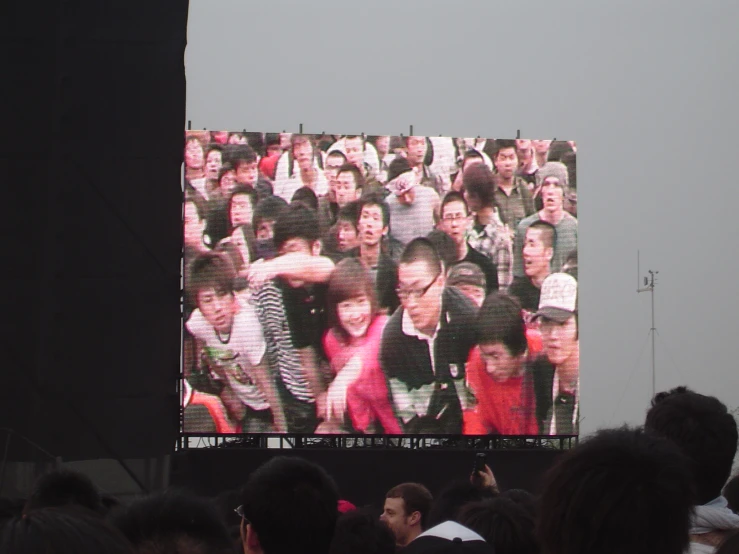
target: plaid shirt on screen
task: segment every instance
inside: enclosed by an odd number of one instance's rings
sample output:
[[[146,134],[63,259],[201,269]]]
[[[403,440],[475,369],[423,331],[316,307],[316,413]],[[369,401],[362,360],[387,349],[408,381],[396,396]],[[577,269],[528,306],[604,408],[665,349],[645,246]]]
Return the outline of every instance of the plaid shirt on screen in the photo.
[[[480,228],[477,223],[469,229],[467,237],[468,244],[492,260],[497,266],[499,290],[504,292],[512,282],[512,241],[505,227],[496,215],[492,222]]]

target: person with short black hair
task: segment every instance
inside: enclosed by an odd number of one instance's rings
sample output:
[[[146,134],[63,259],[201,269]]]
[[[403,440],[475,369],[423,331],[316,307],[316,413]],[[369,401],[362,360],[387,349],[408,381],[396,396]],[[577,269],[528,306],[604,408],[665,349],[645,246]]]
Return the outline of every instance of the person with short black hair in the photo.
[[[514,277],[508,292],[519,300],[523,309],[533,314],[538,308],[542,285],[547,276],[551,273],[551,266],[556,238],[556,229],[551,223],[540,220],[531,224],[526,230],[521,254],[524,272],[523,276]]]
[[[470,226],[470,214],[463,196],[460,192],[451,191],[442,199],[440,211],[441,219],[440,228],[452,238],[456,246],[456,254],[454,263],[468,262],[477,265],[482,271],[485,276],[487,294],[498,290],[498,272],[496,266],[491,260],[468,244],[467,239],[467,232]]]
[[[459,518],[460,510],[467,504],[497,497],[499,493],[495,484],[487,485],[472,478],[467,480],[456,479],[446,485],[436,496],[428,517],[428,527],[434,526],[449,521],[460,522]],[[486,466],[486,471],[481,473],[487,474],[490,468]]]
[[[355,510],[342,515],[338,519],[333,539],[328,554],[395,554],[396,547],[394,534],[388,525],[369,514],[361,511]]]
[[[328,184],[322,170],[322,159],[315,146],[313,135],[301,134],[293,134],[290,139],[290,149],[282,155],[277,163],[274,184],[274,195],[278,196],[289,202],[295,191],[303,186],[313,189],[317,196],[325,195],[328,191]]]
[[[291,204],[293,203],[300,202],[306,207],[314,211],[318,210],[317,209],[318,201],[315,193],[310,187],[304,186],[295,191],[291,199]]]
[[[217,144],[213,144],[208,147],[205,157],[205,176],[207,181],[216,181],[220,170],[223,164],[223,150],[221,146]]]
[[[170,490],[143,497],[134,501],[127,509],[116,516],[113,520],[114,525],[125,535],[139,553],[144,554],[154,553],[161,554],[199,554],[203,552],[210,554],[228,554],[233,552],[233,543],[227,528],[220,517],[215,507],[208,501],[183,491]]]
[[[337,202],[336,192],[338,184],[338,173],[342,166],[347,163],[345,155],[341,151],[333,150],[326,154],[324,162],[324,174],[327,180],[328,189],[326,194],[318,197],[318,204],[317,213],[319,224],[320,237],[325,237],[329,234],[332,227],[337,221],[338,213],[341,207]]]
[[[335,187],[335,200],[338,207],[340,208],[351,202],[357,201],[362,193],[365,184],[365,180],[359,169],[350,163],[346,163],[338,169],[337,176],[337,183]]]
[[[241,530],[244,554],[293,554],[300,552],[307,554],[325,554],[329,551],[338,517],[339,494],[335,482],[322,467],[296,456],[277,456],[262,465],[250,475],[242,491],[242,505],[238,509],[243,515]]]
[[[495,202],[498,207],[501,221],[511,229],[516,229],[520,221],[535,212],[534,203],[526,182],[520,177],[516,175],[518,164],[516,149],[516,144],[514,140],[504,140],[498,139],[496,143],[496,151],[493,160],[496,170],[496,185],[494,191]]]
[[[7,523],[0,538],[0,554],[134,554],[135,550],[122,534],[100,518],[93,515],[80,508],[68,508],[63,510],[58,508],[45,508],[33,511],[21,517],[16,517]]]
[[[187,295],[193,305],[197,306],[186,321],[185,325],[190,334],[204,345],[203,356],[207,361],[212,379],[222,386],[220,397],[228,411],[231,418],[243,432],[266,432],[273,429],[279,431],[286,430],[285,418],[282,403],[276,391],[270,369],[265,362],[266,344],[259,325],[259,321],[251,304],[236,296],[234,289],[236,273],[231,261],[225,254],[211,253],[198,256],[192,261],[185,283]]]
[[[537,533],[543,552],[551,554],[683,554],[688,548],[693,492],[689,462],[676,446],[667,440],[642,430],[623,428],[600,431],[560,457],[547,475],[540,506],[540,516]]]
[[[436,192],[439,197],[445,194],[450,188],[451,184],[448,177],[445,179],[441,176],[433,172],[429,166],[433,160],[429,155],[432,151],[432,146],[427,137],[419,136],[406,136],[405,140],[406,154],[405,159],[418,176],[418,184],[422,186],[430,188]],[[391,180],[389,174],[388,181]]]
[[[273,259],[252,264],[249,275],[250,284],[255,291],[253,301],[264,332],[270,365],[278,375],[277,384],[288,415],[288,431],[293,432],[312,433],[317,426],[325,390],[319,366],[323,359],[321,339],[326,328],[325,307],[326,284],[334,268],[333,262],[328,258],[320,255],[321,245],[315,212],[298,203],[290,206],[279,215],[275,223],[273,242],[279,256]],[[319,412],[315,411],[318,402]]]
[[[344,137],[344,154],[346,155],[347,163],[357,168],[362,182],[362,192],[369,194],[376,194],[382,191],[382,185],[377,179],[377,171],[373,169],[364,159],[365,153],[369,147],[373,147],[371,143],[366,143],[364,136],[360,135],[349,135]],[[357,179],[358,184],[360,179]]]
[[[475,324],[478,345],[471,353],[467,365],[467,378],[476,400],[473,408],[464,412],[464,433],[476,435],[498,434],[503,435],[537,435],[539,429],[536,418],[533,380],[527,366],[528,356],[528,342],[520,305],[516,299],[504,293],[493,293],[486,298],[478,312]]]
[[[518,167],[515,173],[519,176],[528,184],[530,192],[536,180],[536,173],[540,167],[537,165],[531,140],[527,139],[515,139],[516,148],[516,152],[518,160]]]
[[[511,499],[500,496],[496,498],[468,504],[462,507],[458,516],[459,523],[481,535],[487,543],[493,546],[495,552],[509,554],[539,554],[539,547],[535,532],[536,521],[530,513]]]
[[[35,483],[31,493],[24,507],[23,513],[28,514],[33,511],[44,508],[57,508],[67,506],[79,506],[99,515],[103,515],[105,511],[102,505],[100,493],[88,476],[81,473],[65,469],[57,469],[42,475]]]
[[[288,205],[286,201],[279,197],[275,196],[270,196],[258,202],[255,208],[253,218],[253,228],[256,239],[256,250],[255,257],[258,259],[272,259],[276,254],[273,238],[274,236],[274,225],[280,214],[287,209]]]
[[[382,514],[380,519],[389,526],[395,537],[395,542],[398,547],[405,547],[425,530],[428,525],[428,515],[431,509],[433,501],[432,495],[424,485],[417,483],[403,483],[394,487],[387,492]]]
[[[398,269],[398,295],[402,306],[393,314],[384,331],[381,348],[381,363],[389,384],[395,410],[407,433],[439,433],[460,434],[462,430],[462,411],[471,401],[465,378],[465,364],[475,340],[473,326],[475,307],[462,293],[453,288],[445,288],[444,267],[434,246],[426,238],[417,238],[410,242],[403,252]]]
[[[699,394],[685,387],[678,387],[668,391],[658,393],[653,399],[645,421],[645,429],[673,441],[691,461],[692,480],[695,485],[695,514],[691,526],[691,553],[710,553],[732,531],[739,529],[739,517],[728,508],[726,499],[721,494],[722,488],[730,475],[738,441],[737,422],[725,405],[715,397]]]

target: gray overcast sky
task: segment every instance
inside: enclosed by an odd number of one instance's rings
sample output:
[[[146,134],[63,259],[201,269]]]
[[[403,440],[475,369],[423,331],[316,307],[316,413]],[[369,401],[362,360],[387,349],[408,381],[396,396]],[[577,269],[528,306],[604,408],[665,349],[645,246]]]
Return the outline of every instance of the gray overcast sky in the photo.
[[[578,140],[578,190],[580,234],[582,431],[643,419],[651,389],[649,294],[636,294],[636,251],[640,248],[643,274],[648,268],[660,270],[656,293],[657,341],[657,390],[685,383],[701,392],[718,396],[731,408],[739,406],[739,377],[733,348],[738,318],[736,216],[739,199],[735,146],[738,127],[739,2],[674,2],[626,0],[620,2],[556,1],[507,2],[470,0],[281,1],[191,0],[187,52],[187,116],[197,128],[296,132],[301,122],[305,132],[404,134],[412,123],[417,134],[514,138],[519,128],[522,138],[555,138]]]

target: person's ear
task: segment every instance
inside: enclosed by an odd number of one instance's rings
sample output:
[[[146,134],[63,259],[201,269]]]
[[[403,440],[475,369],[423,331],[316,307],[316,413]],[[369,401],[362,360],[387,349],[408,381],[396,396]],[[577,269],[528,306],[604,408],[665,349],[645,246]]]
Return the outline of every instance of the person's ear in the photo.
[[[409,519],[409,525],[415,525],[420,524],[421,516],[420,512],[416,511],[412,513],[411,513],[408,519]]]
[[[551,260],[553,259],[553,254],[554,250],[553,247],[547,247],[545,250],[545,256],[549,261],[551,264]]]
[[[257,534],[250,523],[245,525],[242,522],[242,529],[245,529],[242,533],[242,539],[243,549],[245,554],[262,554],[263,551]]]

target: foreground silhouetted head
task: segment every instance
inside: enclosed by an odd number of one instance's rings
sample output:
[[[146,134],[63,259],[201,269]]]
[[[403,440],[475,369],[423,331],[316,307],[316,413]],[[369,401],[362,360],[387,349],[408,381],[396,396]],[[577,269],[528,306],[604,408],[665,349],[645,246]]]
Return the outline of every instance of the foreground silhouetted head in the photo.
[[[106,511],[103,505],[100,493],[90,479],[84,474],[68,470],[55,470],[41,476],[35,483],[31,494],[24,508],[26,514],[34,510],[45,508],[71,506],[78,506],[98,514],[103,515]]]

